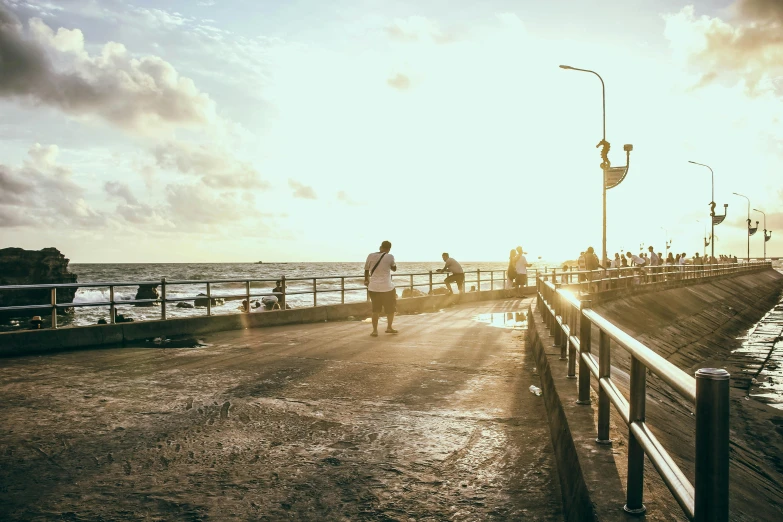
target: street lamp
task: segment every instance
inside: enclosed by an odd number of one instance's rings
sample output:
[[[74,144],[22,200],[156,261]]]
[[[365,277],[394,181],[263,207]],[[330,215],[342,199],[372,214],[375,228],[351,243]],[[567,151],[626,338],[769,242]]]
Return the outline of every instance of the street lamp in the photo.
[[[766,242],[770,240],[771,238],[772,233],[771,229],[768,236],[767,234],[766,223],[766,215],[763,211],[756,209],[752,209],[755,211],[763,214],[764,218],[763,217],[764,225],[764,261],[766,261]]]
[[[664,236],[665,242],[665,253],[667,260],[668,258],[668,252],[670,248],[672,243],[672,239],[671,238],[667,240],[666,238],[668,237],[668,232],[664,227],[660,227],[660,229],[664,231],[665,237]]]
[[[621,167],[612,167],[608,155],[610,148],[610,143],[606,141],[606,118],[605,85],[603,79],[597,72],[590,70],[578,68],[566,65],[560,65],[560,69],[590,73],[596,75],[601,82],[602,88],[602,103],[603,129],[602,140],[595,146],[602,148],[601,152],[602,162],[600,166],[603,172],[602,192],[603,208],[602,235],[602,264],[605,273],[608,258],[607,253],[606,225],[607,221],[606,214],[606,191],[619,185],[627,175],[630,164],[630,153],[633,149],[632,144],[624,144],[624,150],[626,153],[627,162],[625,166]]]
[[[711,208],[710,217],[711,215],[711,233],[710,237],[711,247],[711,258],[710,263],[714,257],[714,244],[715,240],[714,231],[714,226],[723,222],[726,217],[728,204],[724,204],[724,215],[715,215],[715,209],[716,205],[714,201],[714,173],[711,167],[707,165],[688,160],[689,163],[705,167],[709,169],[711,173],[712,189],[712,199],[709,205]],[[707,246],[705,239],[705,247]]]
[[[748,204],[747,224],[748,228],[747,243],[747,253],[746,262],[750,263],[749,262],[749,241],[751,236],[757,231],[758,227],[758,220],[756,223],[756,228],[752,228],[751,225],[752,222],[750,218],[750,201],[748,197],[739,193],[733,192],[734,195],[745,198],[747,200]]]

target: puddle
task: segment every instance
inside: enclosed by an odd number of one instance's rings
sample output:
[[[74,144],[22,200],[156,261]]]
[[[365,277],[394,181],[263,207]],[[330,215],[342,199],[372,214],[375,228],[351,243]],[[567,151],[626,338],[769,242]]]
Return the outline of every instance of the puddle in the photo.
[[[477,321],[494,327],[510,329],[527,329],[527,312],[498,312],[494,313],[481,314],[473,318]]]

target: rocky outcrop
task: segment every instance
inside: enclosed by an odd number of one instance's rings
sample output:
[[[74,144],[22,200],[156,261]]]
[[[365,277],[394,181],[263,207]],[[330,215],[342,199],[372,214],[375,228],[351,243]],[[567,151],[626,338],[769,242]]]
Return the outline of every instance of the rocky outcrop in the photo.
[[[409,288],[404,288],[402,291],[402,298],[417,297],[422,297],[428,295],[418,289],[414,288],[413,289]]]
[[[200,293],[198,295],[203,297],[198,298],[194,300],[195,307],[206,307],[208,302],[206,294]],[[211,306],[219,306],[224,304],[224,298],[211,298]]]
[[[137,291],[135,298],[137,300],[147,299],[151,299],[156,300],[155,302],[141,303],[135,303],[135,306],[140,307],[150,307],[155,306],[160,304],[158,300],[159,298],[159,293],[157,287],[159,285],[140,285]]]
[[[69,283],[77,283],[77,275],[68,271],[69,260],[55,248],[46,248],[37,251],[11,247],[0,249],[0,285],[23,285]],[[51,301],[51,291],[47,289],[32,289],[30,290],[0,290],[0,306],[48,305]],[[57,303],[72,303],[78,288],[57,288]],[[0,317],[35,315],[40,315],[43,310],[25,312],[0,312]],[[72,308],[66,309],[58,309],[59,314],[72,312]]]

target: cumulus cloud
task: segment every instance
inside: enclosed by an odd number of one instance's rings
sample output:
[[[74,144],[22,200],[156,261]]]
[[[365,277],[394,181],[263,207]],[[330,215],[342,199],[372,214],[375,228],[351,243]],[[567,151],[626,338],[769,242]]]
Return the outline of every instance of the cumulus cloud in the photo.
[[[772,90],[776,76],[783,75],[783,3],[779,0],[738,0],[731,8],[733,15],[730,21],[705,16],[697,17],[693,6],[687,6],[678,13],[666,17],[666,35],[677,52],[681,52],[688,63],[702,70],[701,86],[720,81],[731,83],[743,82],[749,94],[757,94],[762,90]]]
[[[59,28],[56,32],[38,18],[30,18],[27,29],[0,3],[0,97],[24,99],[30,103],[51,106],[75,117],[100,119],[125,129],[143,132],[154,131],[170,125],[184,126],[203,125],[215,118],[215,106],[209,96],[199,91],[191,79],[180,76],[171,64],[156,56],[134,57],[122,44],[111,42],[105,44],[99,53],[92,55],[86,50],[82,31]]]
[[[124,183],[116,181],[109,181],[104,184],[104,189],[108,195],[119,198],[130,204],[135,204],[139,202],[132,193],[128,185]]]
[[[317,196],[313,188],[292,179],[288,179],[289,185],[293,190],[293,195],[295,198],[316,200]]]
[[[246,204],[235,192],[217,192],[208,188],[201,184],[175,184],[166,186],[166,200],[173,219],[181,226],[201,224],[212,225],[230,222],[242,219],[249,213],[254,214],[255,208]]]
[[[163,169],[175,170],[181,173],[199,177],[205,185],[215,188],[232,188],[265,189],[269,187],[268,183],[262,179],[258,171],[248,163],[238,160],[230,153],[215,146],[177,141],[170,141],[154,147],[153,153],[157,166]]]
[[[407,90],[410,86],[410,79],[404,74],[399,73],[394,76],[388,79],[387,80],[387,84],[391,87],[398,90]]]
[[[0,164],[0,227],[44,226],[57,227],[64,225],[73,228],[92,228],[106,223],[106,217],[101,213],[93,209],[84,199],[84,189],[72,180],[72,170],[56,162],[59,150],[56,145],[44,146],[36,143],[28,152],[28,156],[21,166],[15,167]]]

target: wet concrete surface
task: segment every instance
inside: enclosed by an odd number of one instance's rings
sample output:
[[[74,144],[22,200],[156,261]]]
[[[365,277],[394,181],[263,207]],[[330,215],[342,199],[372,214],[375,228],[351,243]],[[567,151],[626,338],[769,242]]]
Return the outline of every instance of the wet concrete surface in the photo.
[[[524,317],[513,314],[527,308],[527,299],[463,304],[436,313],[397,317],[394,323],[400,334],[369,338],[370,326],[359,320],[217,333],[203,337],[204,346],[189,348],[132,348],[79,351],[48,356],[0,360],[0,520],[562,520],[561,498],[543,401],[527,389],[540,384],[523,341]]]

